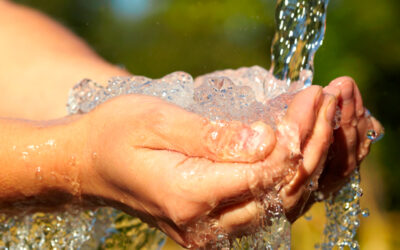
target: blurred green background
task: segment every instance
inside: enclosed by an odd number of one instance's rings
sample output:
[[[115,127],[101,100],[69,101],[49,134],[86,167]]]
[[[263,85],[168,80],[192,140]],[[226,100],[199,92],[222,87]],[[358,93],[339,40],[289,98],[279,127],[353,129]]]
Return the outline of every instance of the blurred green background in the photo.
[[[134,74],[156,78],[177,70],[185,70],[194,76],[220,69],[256,65],[268,68],[270,63],[270,46],[274,30],[275,0],[74,0],[14,0],[40,10],[59,21],[88,42],[98,53],[111,62],[125,67]],[[371,216],[363,220],[359,235],[362,249],[400,249],[400,228],[400,167],[398,163],[400,134],[399,118],[400,112],[400,0],[331,0],[328,11],[326,40],[315,57],[315,75],[314,84],[325,85],[336,77],[344,75],[352,76],[358,83],[364,98],[365,104],[370,110],[384,125],[386,132],[384,139],[373,146],[370,156],[364,162],[362,166],[363,185],[365,192],[362,206],[370,208]],[[324,218],[322,206],[316,206],[311,212],[313,218],[310,222],[300,219],[293,228],[293,249],[311,249],[314,243],[319,240]]]

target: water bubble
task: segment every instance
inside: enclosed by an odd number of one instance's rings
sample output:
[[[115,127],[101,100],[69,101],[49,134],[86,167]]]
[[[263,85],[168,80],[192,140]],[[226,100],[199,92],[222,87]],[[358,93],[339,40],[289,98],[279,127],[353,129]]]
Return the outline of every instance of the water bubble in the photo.
[[[365,208],[367,209],[363,209],[361,213],[362,216],[364,217],[368,217],[370,214],[369,209]]]
[[[305,213],[307,214],[303,214],[305,215],[303,216],[305,220],[310,221],[312,220],[312,215],[309,213]]]
[[[218,132],[217,131],[213,131],[211,134],[211,138],[214,140],[216,140],[218,135]]]
[[[368,130],[367,133],[367,138],[373,141],[375,141],[376,137],[377,139],[377,134],[375,130]]]
[[[335,115],[333,121],[333,126],[334,130],[338,130],[336,129],[340,128],[341,116],[341,111],[339,107],[337,107],[335,113]]]
[[[359,216],[362,212],[360,206],[360,199],[362,191],[360,184],[360,179],[358,169],[352,175],[349,183],[342,187],[336,195],[331,197],[325,202],[325,206],[327,221],[325,225],[323,241],[321,245],[321,249],[331,249],[335,246],[337,246],[341,249],[346,246],[352,249],[359,249],[359,245],[355,238],[356,233],[360,223]]]
[[[364,117],[365,116],[367,118],[371,117],[371,112],[367,109],[365,109]]]
[[[35,176],[36,174],[36,179],[40,181],[42,180],[41,169],[41,168],[39,165],[36,169],[36,173]]]
[[[23,160],[27,160],[27,159],[29,155],[29,153],[27,152],[22,152],[21,155],[22,153],[22,158]]]
[[[322,192],[318,191],[314,191],[316,192],[313,192],[314,198],[316,201],[321,201],[325,200],[325,196]]]
[[[355,119],[354,118],[351,122],[351,126],[356,127],[357,127],[358,121]]]
[[[363,195],[363,191],[361,187],[356,187],[355,190],[356,194],[358,197],[362,197]]]
[[[326,10],[328,4],[328,0],[314,1],[295,1],[277,0],[276,21],[277,29],[272,46],[272,64],[271,68],[275,76],[280,79],[287,79],[288,85],[294,80],[302,79],[306,86],[311,85],[312,79],[312,73],[306,77],[302,77],[302,72],[313,70],[313,58],[316,51],[321,46],[325,31]]]

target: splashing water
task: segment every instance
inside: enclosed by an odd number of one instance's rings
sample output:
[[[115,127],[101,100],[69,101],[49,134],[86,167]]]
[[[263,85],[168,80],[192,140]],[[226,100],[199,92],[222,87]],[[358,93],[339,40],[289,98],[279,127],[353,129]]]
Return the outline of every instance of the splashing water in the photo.
[[[116,96],[135,93],[155,96],[207,117],[213,120],[238,120],[249,123],[260,119],[274,128],[284,114],[293,94],[297,91],[311,85],[313,74],[313,56],[322,43],[325,31],[326,11],[328,0],[278,0],[276,12],[277,29],[272,46],[272,65],[269,71],[257,66],[216,72],[194,79],[187,73],[177,72],[155,80],[140,76],[128,77],[115,77],[104,87],[89,80],[83,80],[72,89],[68,101],[68,112],[71,114],[88,112],[100,104]],[[69,212],[48,214],[39,213],[14,217],[1,216],[0,241],[1,249],[41,249],[45,248],[66,249],[124,248],[137,249],[144,247],[151,249],[160,249],[165,241],[165,236],[160,232],[149,227],[137,219],[111,208],[103,208],[96,211],[81,211],[71,208]],[[260,217],[260,228],[251,235],[231,241],[218,227],[203,230],[204,225],[200,223],[193,226],[193,233],[206,238],[209,234],[218,235],[213,248],[224,249],[290,249],[290,224],[286,218],[277,191],[282,184],[277,180],[277,186],[258,198],[260,208],[266,213]],[[330,197],[326,202],[327,220],[323,241],[319,247],[323,249],[331,249],[335,246],[342,248],[347,245],[352,249],[358,249],[358,243],[353,239],[359,225],[358,214],[367,215],[368,211],[360,211],[359,200],[362,192],[359,186],[359,174],[357,170],[348,184],[343,187],[335,197]],[[293,168],[282,176],[295,172],[297,165],[294,161]],[[372,131],[369,136],[374,137]]]
[[[359,215],[368,216],[366,210],[362,211],[360,207],[360,199],[363,193],[360,184],[360,175],[358,170],[356,170],[351,177],[349,182],[333,197],[329,197],[325,202],[326,216],[327,220],[323,234],[323,241],[320,247],[316,246],[321,249],[331,249],[336,245],[339,249],[343,249],[347,248],[353,250],[359,249],[359,245],[355,238],[360,222]]]
[[[262,120],[274,127],[285,113],[286,107],[291,98],[291,94],[274,92],[256,91],[286,85],[286,82],[275,79],[271,72],[260,67],[256,66],[249,68],[241,68],[237,70],[229,70],[216,72],[200,77],[195,80],[188,74],[183,72],[176,72],[159,79],[154,80],[144,77],[137,76],[133,77],[117,77],[112,79],[106,87],[101,86],[89,80],[84,80],[72,90],[68,104],[69,114],[86,113],[107,100],[119,95],[134,93],[155,96],[178,105],[188,110],[208,117],[212,120],[240,120],[246,123]],[[188,229],[188,233],[194,237],[198,243],[217,235],[217,239],[210,248],[223,249],[233,247],[237,249],[247,249],[249,245],[254,249],[264,248],[277,249],[286,249],[290,247],[290,223],[286,220],[280,198],[277,193],[285,176],[295,172],[299,162],[294,161],[292,172],[288,169],[279,175],[276,181],[276,187],[271,189],[268,194],[260,195],[258,199],[260,210],[266,213],[259,218],[261,227],[251,235],[235,240],[232,244],[226,235],[211,218],[205,218]],[[115,246],[119,241],[110,241],[108,237],[104,237],[105,241],[111,242],[106,246]],[[143,235],[149,235],[149,229],[139,232]],[[135,219],[125,215],[127,221]],[[109,231],[112,231],[114,226],[111,222]],[[162,235],[156,235],[160,237],[162,243]],[[117,212],[112,209],[107,209],[111,211]]]
[[[294,80],[299,80],[307,86],[311,85],[313,76],[313,60],[315,53],[322,44],[325,32],[326,18],[326,12],[329,0],[278,0],[275,14],[276,28],[276,32],[273,40],[272,49],[272,61],[271,70],[278,79],[287,80],[288,86]]]

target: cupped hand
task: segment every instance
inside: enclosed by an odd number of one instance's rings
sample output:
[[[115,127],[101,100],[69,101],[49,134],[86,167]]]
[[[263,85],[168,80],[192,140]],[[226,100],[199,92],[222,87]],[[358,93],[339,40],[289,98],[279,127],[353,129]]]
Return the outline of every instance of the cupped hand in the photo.
[[[324,93],[335,93],[340,92],[338,100],[341,115],[340,126],[334,133],[334,143],[330,149],[327,161],[323,172],[320,179],[319,190],[326,196],[339,190],[348,179],[350,175],[367,155],[370,149],[371,143],[383,136],[384,130],[381,124],[375,118],[370,115],[368,111],[363,105],[361,94],[354,80],[349,77],[340,77],[331,82],[328,86],[324,88]]]
[[[87,153],[92,162],[89,167],[82,169],[81,178],[82,197],[97,205],[111,205],[133,215],[137,215],[147,222],[159,228],[183,246],[190,247],[202,246],[215,239],[215,232],[223,232],[229,236],[241,233],[258,223],[261,212],[256,195],[269,191],[278,184],[285,209],[290,211],[296,208],[309,182],[324,164],[333,133],[332,123],[336,105],[336,96],[328,93],[324,94],[321,87],[313,86],[296,94],[290,105],[287,114],[277,126],[276,131],[260,121],[247,126],[239,122],[214,122],[153,97],[134,95],[117,97],[101,105],[84,118],[88,127],[89,143]]]
[[[334,132],[333,142],[329,149],[328,155],[320,176],[314,183],[318,183],[314,189],[314,196],[309,192],[303,193],[301,200],[293,210],[291,218],[295,219],[300,216],[316,202],[326,199],[337,192],[348,180],[350,176],[368,154],[372,143],[382,137],[384,133],[383,127],[375,118],[370,115],[368,111],[363,105],[361,94],[354,80],[349,77],[341,77],[334,80],[323,90],[325,94],[332,94],[337,96],[338,104],[338,109],[340,116],[340,120],[336,122],[337,129]],[[301,205],[305,206],[300,209]]]

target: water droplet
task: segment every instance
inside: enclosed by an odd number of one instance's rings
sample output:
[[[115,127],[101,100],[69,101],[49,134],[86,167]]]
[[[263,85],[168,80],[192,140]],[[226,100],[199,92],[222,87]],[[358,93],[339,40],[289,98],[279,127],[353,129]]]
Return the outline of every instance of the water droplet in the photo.
[[[305,213],[304,215],[304,219],[307,221],[311,221],[312,219],[312,217],[311,213],[307,212],[309,213]]]
[[[369,118],[371,116],[371,112],[367,109],[365,109],[364,117],[365,116],[367,118]]]
[[[377,134],[375,130],[368,130],[367,133],[367,138],[373,141],[377,138]]]
[[[69,163],[70,166],[76,166],[76,157],[75,156],[71,156]]]
[[[334,130],[338,129],[340,127],[341,117],[341,111],[339,107],[337,107],[335,113],[335,115],[333,121],[333,126]]]
[[[29,155],[29,153],[27,152],[22,152],[22,159],[25,160],[26,160]]]
[[[357,197],[362,197],[363,195],[363,191],[361,187],[359,187],[355,188],[355,189]]]
[[[318,187],[318,182],[313,180],[311,180],[308,185],[307,188],[308,190],[313,191],[317,189]]]
[[[211,134],[211,138],[214,140],[216,140],[218,135],[218,132],[217,131],[213,131]]]
[[[54,146],[55,144],[55,140],[54,139],[50,139],[44,144],[50,146]]]
[[[224,234],[220,234],[217,236],[217,240],[220,240],[218,241],[226,239],[226,236]]]
[[[370,214],[369,209],[365,208],[367,209],[363,209],[361,213],[362,216],[364,217],[368,217]]]
[[[351,126],[356,127],[358,123],[356,119],[353,119],[351,122]]]
[[[36,179],[40,181],[42,180],[41,169],[41,168],[39,165],[36,169]]]
[[[326,198],[325,197],[323,193],[319,191],[315,191],[314,193],[314,197],[316,201],[322,201]]]

